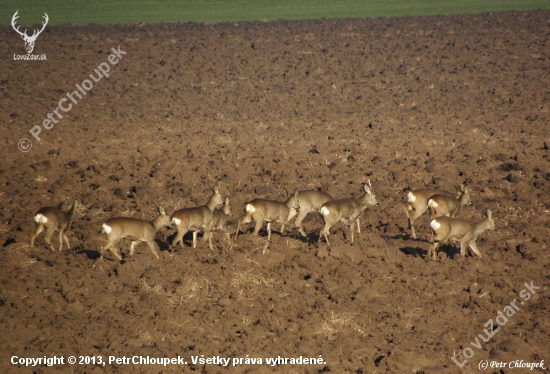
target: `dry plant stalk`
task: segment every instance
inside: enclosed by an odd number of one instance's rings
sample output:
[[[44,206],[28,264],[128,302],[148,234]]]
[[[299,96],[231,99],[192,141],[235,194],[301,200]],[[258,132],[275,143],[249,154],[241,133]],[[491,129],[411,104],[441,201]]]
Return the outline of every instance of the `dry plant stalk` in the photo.
[[[165,290],[159,283],[153,287],[150,286],[145,279],[142,279],[142,292],[151,292],[166,298],[170,304],[174,307],[180,306],[187,301],[194,298],[199,299],[201,290],[205,289],[210,293],[213,286],[211,281],[209,284],[207,281],[198,280],[194,277],[189,277],[171,292]]]
[[[361,335],[365,335],[367,334],[363,327],[354,321],[354,317],[352,313],[344,312],[345,313],[336,314],[331,310],[330,317],[325,319],[321,324],[321,327],[316,331],[312,334],[319,334],[328,336],[333,335],[339,331],[345,331],[350,330],[355,332]]]

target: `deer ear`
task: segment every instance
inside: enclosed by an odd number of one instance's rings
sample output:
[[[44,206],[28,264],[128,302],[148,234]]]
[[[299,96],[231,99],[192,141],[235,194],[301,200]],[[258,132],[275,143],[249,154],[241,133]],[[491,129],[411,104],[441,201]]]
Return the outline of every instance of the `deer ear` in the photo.
[[[297,197],[299,192],[298,189],[295,189],[294,194],[292,194],[296,197]]]
[[[165,215],[165,212],[163,207],[162,206],[158,206],[157,209],[159,213],[159,214],[164,215]]]
[[[488,209],[487,212],[487,218],[492,219],[492,213],[490,209]]]

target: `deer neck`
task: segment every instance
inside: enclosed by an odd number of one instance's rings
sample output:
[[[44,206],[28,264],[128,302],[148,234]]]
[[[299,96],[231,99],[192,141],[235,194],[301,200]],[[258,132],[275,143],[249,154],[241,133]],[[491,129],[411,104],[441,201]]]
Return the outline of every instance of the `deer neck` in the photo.
[[[369,198],[369,194],[366,192],[364,192],[357,200],[363,211],[368,206]]]
[[[459,206],[462,207],[467,205],[468,201],[468,194],[464,192],[463,191],[458,200],[459,200]]]
[[[156,218],[151,221],[152,225],[153,224],[155,230],[155,234],[162,226],[162,215],[159,214]]]
[[[206,206],[210,211],[214,211],[214,208],[215,210],[217,204],[216,195],[214,192],[213,194],[210,198],[206,205]]]
[[[490,228],[490,223],[488,219],[483,219],[483,220],[476,223],[475,228],[475,234],[474,236],[476,237],[480,235]]]
[[[69,230],[77,215],[77,206],[76,199],[75,201],[67,213],[69,218],[68,223]]]

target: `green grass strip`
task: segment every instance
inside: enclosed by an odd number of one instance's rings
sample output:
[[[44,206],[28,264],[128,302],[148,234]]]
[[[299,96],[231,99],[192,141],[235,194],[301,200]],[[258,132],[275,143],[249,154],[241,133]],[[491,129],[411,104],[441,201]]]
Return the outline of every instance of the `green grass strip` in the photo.
[[[430,15],[471,14],[487,12],[520,11],[543,9],[550,9],[550,0],[362,0],[178,0],[161,0],[157,1],[135,0],[22,0],[18,1],[0,0],[0,24],[10,25],[13,13],[19,9],[19,24],[25,26],[40,24],[44,11],[50,16],[49,25],[70,24],[123,24],[173,22],[207,22],[269,20],[286,19],[291,20],[329,18],[370,18],[408,15],[413,16]]]

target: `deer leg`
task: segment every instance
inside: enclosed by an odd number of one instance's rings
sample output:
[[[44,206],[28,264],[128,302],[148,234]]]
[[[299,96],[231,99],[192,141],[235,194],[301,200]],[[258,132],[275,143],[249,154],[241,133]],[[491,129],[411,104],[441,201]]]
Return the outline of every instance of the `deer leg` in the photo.
[[[354,236],[354,228],[356,221],[351,221],[350,225],[351,237],[351,243],[353,246]]]
[[[404,208],[407,215],[409,219],[409,227],[411,231],[411,234],[412,238],[416,239],[417,238],[414,227],[414,221],[418,218],[423,214],[425,210],[424,211],[420,211],[413,208],[410,204],[406,204]],[[413,212],[412,217],[410,211],[412,210]]]
[[[151,251],[156,258],[159,259],[159,257],[157,252],[155,248],[154,239],[147,242]],[[132,243],[134,243],[133,241]]]
[[[308,213],[307,211],[300,209],[298,213],[298,215],[295,221],[295,227],[298,228],[299,231],[301,235],[305,237],[306,235],[301,225],[302,222]]]
[[[267,224],[268,240],[269,241],[270,241],[271,233],[271,222],[268,222]]]
[[[129,255],[132,256],[134,255],[135,250],[135,246],[140,243],[139,242],[139,241],[132,241],[130,247],[130,251]]]
[[[481,252],[480,252],[478,248],[475,240],[470,243],[469,242],[469,246],[475,253],[475,254],[481,258],[482,258]]]
[[[426,255],[426,260],[429,260],[429,254],[431,253],[433,257],[434,260],[438,259],[437,258],[437,249],[440,243],[438,242],[436,242],[432,244],[430,248],[427,257]]]
[[[210,231],[207,229],[206,228],[204,236],[205,235],[209,236],[208,237],[209,248],[212,252],[213,249],[211,241],[212,235],[211,231]]]
[[[325,223],[325,225],[321,231],[319,235],[319,243],[320,245],[321,238],[324,236],[328,246],[330,246],[330,243],[328,239],[328,233],[329,231],[331,226],[327,223]]]
[[[105,250],[109,249],[119,260],[119,261],[122,260],[121,256],[119,255],[113,247],[118,241],[119,240],[116,240],[108,239],[108,241],[105,245],[105,246],[101,248],[100,255],[100,259],[103,259],[103,255]]]
[[[416,238],[415,233],[414,235],[414,230],[409,211],[413,210],[412,206],[409,204],[405,204],[403,207],[407,217],[408,221],[408,226],[409,228],[412,232],[412,237],[415,238]]]
[[[174,239],[172,243],[171,253],[172,253],[175,246],[178,242],[179,242],[182,247],[184,246],[183,241],[183,239],[184,235],[189,231],[186,229],[181,229],[181,231],[178,227],[177,235]]]
[[[112,247],[111,246],[110,250],[113,255],[120,261],[122,260],[122,258],[120,254],[116,248]]]
[[[240,229],[241,223],[241,221],[238,222],[238,223],[236,232],[234,238],[235,242],[237,240]]]
[[[63,235],[63,236],[64,241],[67,245],[68,250],[70,247],[69,241],[67,235],[67,231],[65,231]]]
[[[329,230],[326,230],[324,234],[324,236],[328,246],[330,247],[330,243],[328,237]]]
[[[62,228],[59,232],[59,245],[60,243],[59,249],[60,253],[62,251],[63,243],[63,230]]]
[[[231,243],[231,239],[228,229],[227,231],[227,227],[224,227],[223,230],[224,236],[227,236],[227,241],[228,239]]]
[[[263,221],[261,220],[257,220],[259,221],[256,221],[255,227],[253,233],[253,235],[258,235],[259,231],[263,225]]]
[[[55,227],[49,226],[45,229],[47,229],[45,237],[45,239],[50,248],[51,251],[54,252],[54,249],[52,244],[51,243],[51,237],[55,231]]]
[[[193,231],[193,235],[192,246],[194,248],[196,248],[196,242],[198,233],[195,229],[195,231]]]
[[[463,256],[465,256],[467,252],[468,243],[465,241],[461,241],[460,244],[460,254]]]
[[[34,247],[34,242],[37,236],[43,231],[44,227],[42,224],[37,224],[35,228],[35,231],[32,237],[31,238],[31,246]]]

